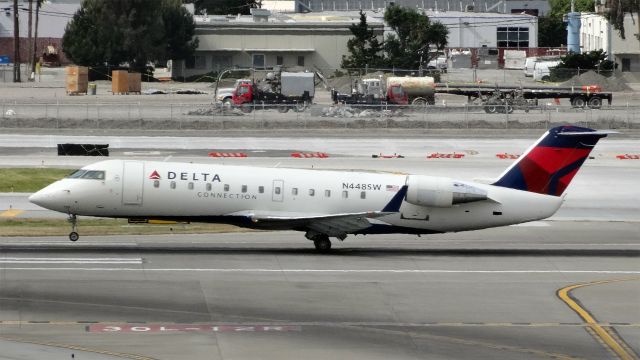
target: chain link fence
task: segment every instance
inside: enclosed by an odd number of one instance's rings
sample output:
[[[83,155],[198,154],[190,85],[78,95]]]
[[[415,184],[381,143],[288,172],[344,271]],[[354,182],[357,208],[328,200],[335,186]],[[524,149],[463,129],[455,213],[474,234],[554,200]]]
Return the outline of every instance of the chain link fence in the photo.
[[[640,129],[639,106],[614,106],[601,109],[576,108],[568,106],[542,105],[520,109],[509,107],[495,106],[495,112],[487,113],[486,107],[481,105],[429,106],[398,106],[385,104],[373,106],[311,105],[305,108],[298,106],[285,106],[271,107],[267,105],[245,106],[241,110],[208,104],[157,104],[2,104],[1,128],[99,129],[200,130],[251,129],[255,130],[278,129],[375,129],[379,128],[432,129],[514,129],[521,128],[542,129],[561,124],[571,124],[604,129]]]

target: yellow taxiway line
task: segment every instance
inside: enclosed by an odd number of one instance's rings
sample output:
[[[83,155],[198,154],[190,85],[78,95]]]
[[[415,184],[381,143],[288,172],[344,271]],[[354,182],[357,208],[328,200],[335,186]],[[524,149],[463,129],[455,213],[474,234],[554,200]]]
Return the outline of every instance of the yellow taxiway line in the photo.
[[[8,210],[1,212],[0,213],[0,217],[15,217],[25,212],[23,211],[25,210],[13,209],[8,209]]]
[[[627,279],[623,279],[603,280],[571,285],[560,289],[557,292],[557,296],[563,301],[584,320],[590,329],[622,360],[638,360],[638,357],[634,353],[622,340],[618,341],[616,339],[610,332],[610,331],[597,322],[592,315],[571,296],[571,291],[575,289],[595,285],[616,282],[634,280],[640,280],[640,278],[629,278]]]

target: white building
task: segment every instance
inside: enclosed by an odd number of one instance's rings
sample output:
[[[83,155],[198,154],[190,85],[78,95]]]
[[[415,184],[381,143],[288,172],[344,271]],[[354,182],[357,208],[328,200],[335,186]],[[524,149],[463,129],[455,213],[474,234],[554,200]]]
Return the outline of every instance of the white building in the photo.
[[[609,59],[615,62],[619,71],[640,71],[640,42],[635,35],[638,31],[637,24],[638,18],[638,14],[626,14],[624,23],[626,39],[622,39],[618,33],[604,16],[593,13],[582,13],[581,18],[582,23],[580,33],[581,50],[584,52],[601,49],[607,52]]]

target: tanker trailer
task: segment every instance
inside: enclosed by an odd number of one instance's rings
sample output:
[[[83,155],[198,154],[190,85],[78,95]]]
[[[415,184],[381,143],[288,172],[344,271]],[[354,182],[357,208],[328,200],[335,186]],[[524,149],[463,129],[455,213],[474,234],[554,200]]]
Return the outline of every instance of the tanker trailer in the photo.
[[[409,104],[423,106],[427,104],[431,105],[435,104],[435,83],[433,77],[423,76],[425,77],[388,77],[386,80],[387,88],[400,85],[408,97]]]

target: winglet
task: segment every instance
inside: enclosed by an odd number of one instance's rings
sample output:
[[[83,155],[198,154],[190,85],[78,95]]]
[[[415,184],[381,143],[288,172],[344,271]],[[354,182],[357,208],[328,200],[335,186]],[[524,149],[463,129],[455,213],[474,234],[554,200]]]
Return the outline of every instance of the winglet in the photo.
[[[399,212],[403,201],[406,195],[408,189],[408,185],[404,185],[394,196],[390,201],[382,210],[382,212]]]

